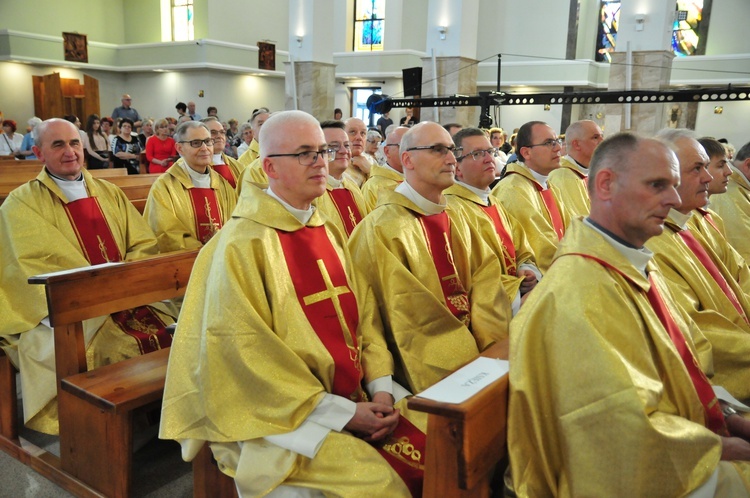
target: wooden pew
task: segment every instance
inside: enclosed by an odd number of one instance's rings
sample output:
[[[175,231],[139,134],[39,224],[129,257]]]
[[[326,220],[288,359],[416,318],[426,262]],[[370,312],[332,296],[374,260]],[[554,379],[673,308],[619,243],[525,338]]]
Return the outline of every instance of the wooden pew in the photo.
[[[80,496],[127,496],[130,489],[130,473],[132,458],[132,415],[134,409],[154,403],[161,399],[168,351],[157,352],[87,372],[82,320],[106,315],[117,311],[183,295],[198,251],[188,251],[168,254],[138,261],[79,269],[32,277],[29,283],[45,285],[50,316],[54,331],[59,416],[60,420],[60,458],[47,452],[18,437],[18,428],[15,401],[15,373],[6,356],[0,357],[0,448],[73,494]],[[95,395],[101,398],[101,403],[88,410],[81,408],[80,398]],[[122,383],[108,392],[96,391],[104,386],[104,379],[113,384]],[[91,469],[104,473],[107,482],[101,483],[101,476],[91,477]],[[102,405],[108,399],[112,406]],[[85,383],[76,383],[82,376]],[[90,388],[93,394],[83,394]]]
[[[489,498],[493,479],[504,471],[503,465],[498,465],[506,455],[506,432],[508,389],[509,389],[507,374],[461,404],[442,403],[415,396],[408,401],[409,408],[428,413],[428,424],[425,461],[425,477],[423,497],[466,498],[470,497]],[[504,359],[508,359],[508,341],[489,347],[481,356]],[[503,482],[497,478],[494,482]]]

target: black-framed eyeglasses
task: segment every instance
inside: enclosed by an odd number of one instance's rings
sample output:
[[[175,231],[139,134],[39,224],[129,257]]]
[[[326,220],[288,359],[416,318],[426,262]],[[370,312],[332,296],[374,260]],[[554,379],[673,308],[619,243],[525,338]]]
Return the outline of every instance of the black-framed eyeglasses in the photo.
[[[212,136],[226,136],[226,132],[223,130],[211,130],[210,132]]]
[[[182,144],[187,143],[193,148],[198,149],[205,145],[208,147],[212,147],[214,143],[214,138],[209,138],[204,140],[199,140],[199,139],[187,141],[179,141],[178,143]]]
[[[498,153],[498,148],[494,147],[484,150],[476,150],[468,153],[462,156],[456,158],[458,162],[470,156],[471,156],[473,160],[477,161],[483,159],[486,154],[488,154],[493,157],[496,157]]]
[[[459,156],[464,148],[461,147],[447,146],[440,144],[428,146],[417,146],[406,149],[406,151],[425,150],[429,150],[438,155],[442,157],[446,156],[450,152],[454,154],[454,156]]]
[[[271,154],[265,157],[296,157],[300,165],[305,166],[313,166],[317,161],[319,156],[324,154],[327,155],[327,161],[330,162],[335,160],[336,150],[332,149],[317,150],[307,151],[299,153],[289,154]]]
[[[552,139],[546,140],[546,141],[539,144],[534,144],[526,146],[525,147],[531,148],[539,146],[544,146],[548,148],[552,149],[556,146],[557,146],[561,147],[563,143],[563,140],[558,138],[559,139]]]
[[[336,154],[337,153],[343,150],[342,149],[346,151],[351,152],[351,145],[349,144],[328,144],[329,150],[333,150]]]
[[[389,147],[393,146],[394,147],[399,147],[400,149],[400,144],[396,143],[388,143],[390,144],[385,144],[384,147]]]

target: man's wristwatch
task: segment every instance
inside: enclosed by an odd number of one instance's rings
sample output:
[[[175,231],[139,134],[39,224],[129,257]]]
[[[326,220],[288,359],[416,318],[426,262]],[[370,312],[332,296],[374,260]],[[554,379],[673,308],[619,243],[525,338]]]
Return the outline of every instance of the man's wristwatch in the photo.
[[[732,415],[739,415],[739,412],[736,410],[731,406],[727,404],[722,407],[722,412],[725,418],[727,418]]]

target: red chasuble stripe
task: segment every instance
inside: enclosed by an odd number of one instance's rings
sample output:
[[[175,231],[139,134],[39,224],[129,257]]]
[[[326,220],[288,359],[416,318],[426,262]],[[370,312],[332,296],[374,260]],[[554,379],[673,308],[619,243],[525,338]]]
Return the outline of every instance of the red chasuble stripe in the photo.
[[[485,213],[489,216],[493,223],[497,234],[500,240],[503,253],[503,257],[508,274],[514,276],[517,274],[516,255],[514,244],[510,235],[504,226],[498,212],[497,206],[493,205],[489,206],[480,206]]]
[[[232,174],[231,170],[229,166],[225,164],[215,164],[211,167],[218,173],[228,182],[229,182],[232,188],[236,188],[236,180]]]
[[[98,202],[94,196],[74,201],[64,205],[65,209],[85,256],[91,265],[123,261],[110,228]],[[135,339],[141,354],[158,350],[171,345],[172,337],[166,331],[165,325],[156,313],[147,305],[133,309],[111,314],[113,321],[119,326],[121,330]]]
[[[746,322],[750,323],[736,295],[729,285],[719,269],[703,247],[689,230],[681,230],[678,234],[716,282],[737,311],[744,319]]]
[[[729,436],[728,432],[720,405],[709,382],[687,344],[685,338],[659,293],[650,274],[649,276],[650,287],[646,295],[655,313],[667,332],[683,362],[694,386],[696,392],[704,408],[706,425],[711,430],[720,436]],[[591,255],[580,253],[571,253],[571,254],[594,260],[603,266],[618,273],[628,280],[632,282],[630,278],[615,267],[604,261]]]
[[[544,189],[537,181],[532,181],[533,184],[540,196],[544,204],[547,211],[548,217],[559,240],[563,238],[565,230],[564,224],[553,193],[550,189]],[[507,174],[519,174],[518,172],[511,171]]]
[[[210,239],[222,226],[221,215],[216,194],[212,188],[191,188],[187,190],[190,193],[196,227],[196,232],[199,240],[205,245]]]
[[[431,256],[439,277],[446,304],[451,313],[468,327],[470,326],[470,315],[468,295],[460,280],[455,267],[450,242],[450,235],[451,231],[450,220],[446,212],[434,215],[418,217],[423,228]]]
[[[362,395],[360,387],[362,372],[356,334],[359,320],[356,298],[350,287],[340,259],[328,237],[324,226],[306,227],[293,232],[277,231],[288,269],[300,304],[310,324],[334,360],[335,367],[332,392],[357,402]]]
[[[703,209],[699,208],[697,210],[703,217],[716,231],[724,240],[724,236],[715,223],[712,217],[709,212]]]
[[[355,227],[362,219],[362,215],[356,203],[352,192],[345,188],[337,188],[339,189],[326,190],[337,209],[346,230],[348,236],[350,236]]]
[[[683,361],[705,410],[707,427],[718,435],[729,436],[728,432],[720,405],[711,386],[686,343],[684,336],[672,317],[657,290],[653,280],[649,277],[651,285],[647,294],[649,301],[657,315],[667,331]]]
[[[361,387],[363,376],[356,333],[359,321],[356,297],[349,286],[343,266],[327,235],[324,226],[303,228],[294,232],[277,231],[286,262],[298,300],[310,324],[334,360],[335,366],[332,393],[359,403],[367,399]],[[414,497],[421,497],[425,449],[425,435],[405,418],[400,416],[398,427],[386,440],[374,445],[385,459],[403,479]]]

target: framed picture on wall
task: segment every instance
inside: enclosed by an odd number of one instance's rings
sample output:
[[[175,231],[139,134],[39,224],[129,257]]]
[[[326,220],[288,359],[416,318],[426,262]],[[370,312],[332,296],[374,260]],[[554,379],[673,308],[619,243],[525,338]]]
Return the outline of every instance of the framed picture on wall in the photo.
[[[264,70],[275,71],[275,45],[270,43],[262,42],[257,43],[259,50],[259,57],[258,68]]]
[[[74,33],[69,33],[63,32],[64,58],[67,61],[88,63],[87,42],[87,36],[85,35]]]

